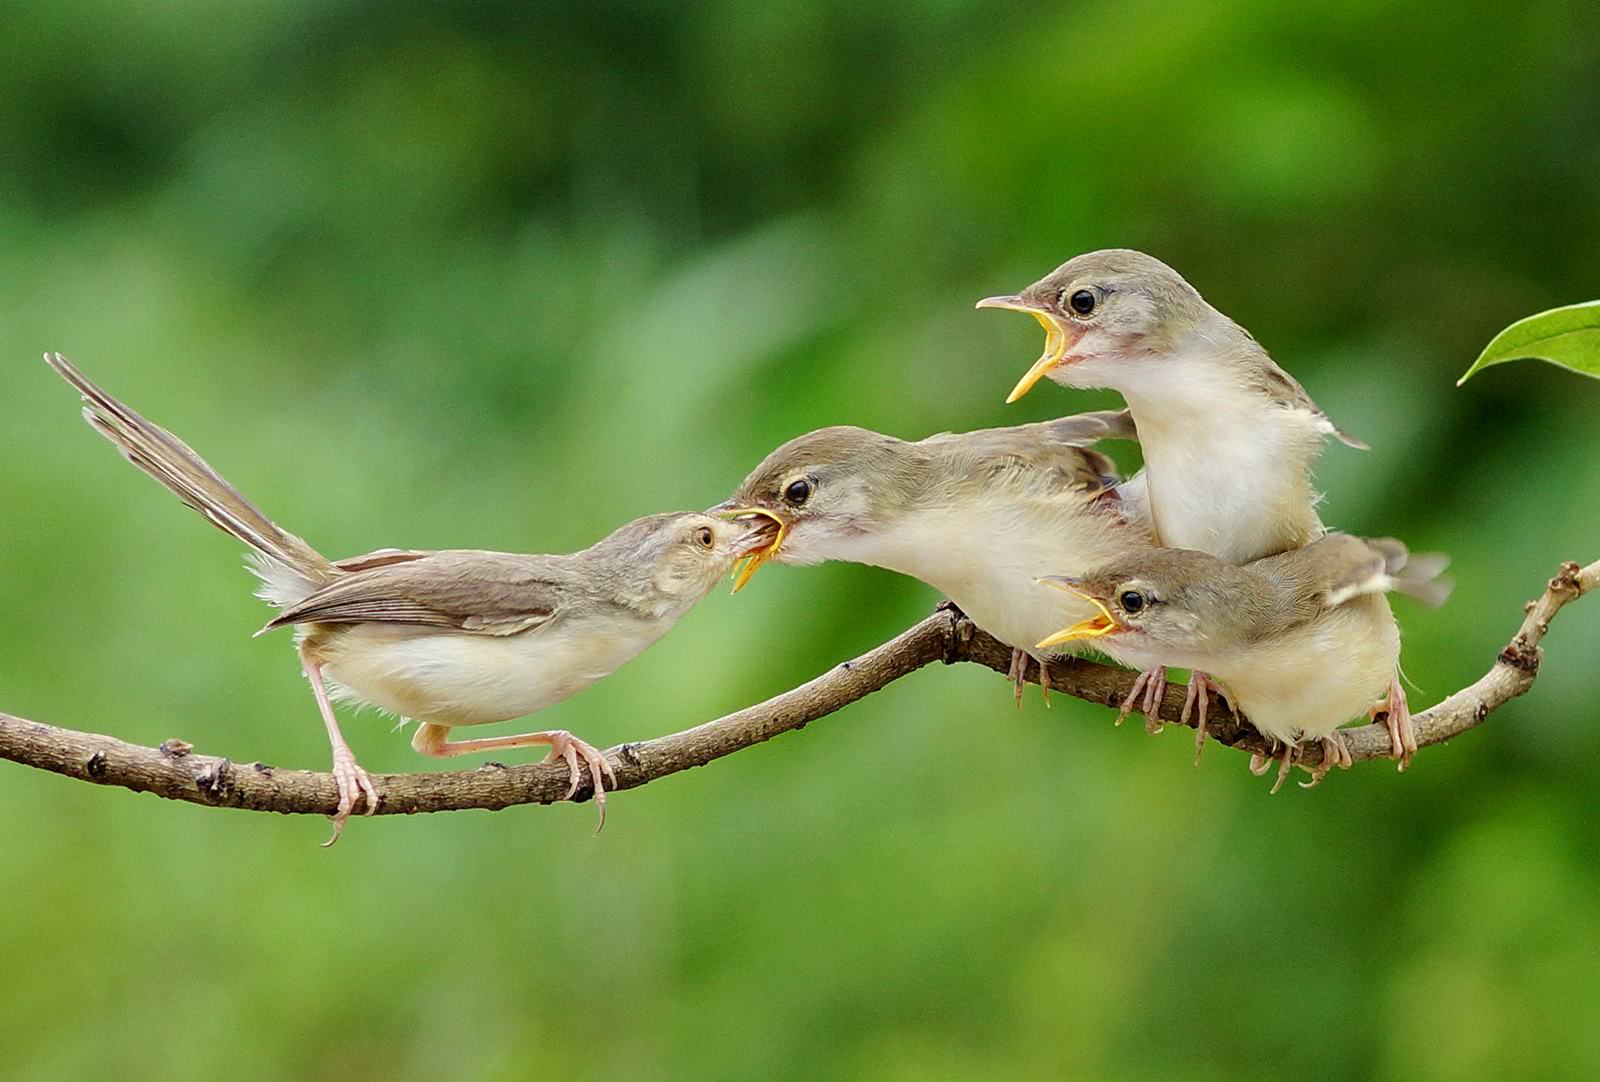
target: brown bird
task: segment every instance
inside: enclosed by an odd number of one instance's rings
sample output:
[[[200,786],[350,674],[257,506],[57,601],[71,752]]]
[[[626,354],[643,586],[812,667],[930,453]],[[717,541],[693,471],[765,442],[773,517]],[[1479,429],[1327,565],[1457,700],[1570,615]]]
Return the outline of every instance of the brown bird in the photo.
[[[915,443],[857,427],[831,427],[808,433],[777,448],[745,478],[729,501],[715,509],[767,517],[780,525],[778,535],[740,572],[739,587],[768,559],[797,564],[842,560],[883,567],[918,579],[939,590],[980,627],[1014,648],[1012,675],[1019,701],[1028,664],[1060,652],[1037,651],[1034,644],[1060,625],[1059,598],[1036,587],[1039,576],[1090,567],[1153,542],[1140,484],[1119,485],[1114,463],[1089,445],[1100,439],[1133,437],[1125,411],[1082,414],[1046,423],[934,436]],[[1048,693],[1047,670],[1041,666],[1041,684]]]
[[[1309,544],[1325,534],[1311,471],[1329,435],[1360,449],[1366,445],[1342,432],[1293,377],[1273,361],[1249,332],[1212,306],[1176,270],[1140,251],[1112,249],[1078,255],[1019,293],[982,299],[977,306],[1028,312],[1046,329],[1046,349],[1007,397],[1014,402],[1045,377],[1067,387],[1115,389],[1124,397],[1139,433],[1151,523],[1161,546],[1206,552],[1232,563],[1242,563]],[[1404,769],[1416,747],[1407,708],[1395,700],[1393,753]],[[1194,678],[1203,692],[1204,672]]]
[[[329,736],[340,797],[331,845],[357,804],[364,801],[366,814],[376,813],[381,795],[342,737],[330,699],[362,701],[419,724],[411,745],[425,755],[438,757],[547,744],[550,758],[567,762],[573,797],[586,767],[604,824],[605,777],[615,783],[614,769],[602,752],[562,729],[467,740],[449,740],[451,729],[518,718],[563,700],[615,670],[661,637],[744,556],[770,543],[771,525],[694,512],[652,515],[630,522],[586,550],[566,555],[526,555],[486,551],[383,549],[341,561],[330,561],[298,537],[277,526],[179,439],[104,392],[58,353],[46,361],[83,395],[85,418],[127,458],[228,534],[250,546],[261,597],[281,610],[261,631],[294,624],[297,651]]]
[[[1337,728],[1360,714],[1392,713],[1405,694],[1394,681],[1401,641],[1385,593],[1398,590],[1437,606],[1447,597],[1451,585],[1439,576],[1448,561],[1438,554],[1414,555],[1394,539],[1367,540],[1332,532],[1310,545],[1239,566],[1195,550],[1154,549],[1123,556],[1077,577],[1048,577],[1043,580],[1096,607],[1096,614],[1039,642],[1041,649],[1082,641],[1143,672],[1133,694],[1144,692],[1147,715],[1162,700],[1167,666],[1203,671],[1218,680],[1230,702],[1282,749],[1281,782],[1301,741],[1321,741],[1324,754],[1314,782],[1334,763],[1349,764],[1349,755]],[[1198,706],[1197,750],[1204,738],[1207,699],[1192,684],[1180,720]]]

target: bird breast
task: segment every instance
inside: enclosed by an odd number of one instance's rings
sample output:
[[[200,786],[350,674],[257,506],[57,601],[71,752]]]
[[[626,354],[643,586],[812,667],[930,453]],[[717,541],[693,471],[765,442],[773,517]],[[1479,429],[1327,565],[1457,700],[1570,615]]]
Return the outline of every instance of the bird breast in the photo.
[[[659,638],[671,624],[628,617],[615,620],[558,619],[543,627],[511,636],[482,635],[395,624],[356,624],[332,629],[316,646],[339,698],[365,702],[401,717],[450,726],[492,723],[530,714],[565,699],[619,668]]]
[[[1073,595],[1035,581],[1046,575],[1075,575],[1149,542],[1143,530],[1123,522],[1115,513],[1089,509],[1081,493],[1064,494],[1058,499],[1021,497],[998,492],[952,507],[911,511],[887,527],[850,538],[842,551],[828,553],[828,558],[871,564],[914,577],[942,592],[980,627],[1007,644],[1027,650],[1047,636],[1092,614],[1092,608]]]
[[[1325,423],[1308,411],[1288,408],[1249,388],[1214,362],[1178,356],[1158,361],[1143,360],[1127,364],[1119,386],[1135,416],[1145,463],[1151,514],[1163,546],[1205,551],[1235,564],[1306,544],[1322,533],[1310,471],[1325,441]]]
[[[1231,692],[1238,707],[1263,734],[1288,743],[1323,736],[1364,713],[1383,696],[1399,662],[1400,634],[1385,596],[1369,595],[1352,601],[1290,631],[1217,660],[1209,671]]]

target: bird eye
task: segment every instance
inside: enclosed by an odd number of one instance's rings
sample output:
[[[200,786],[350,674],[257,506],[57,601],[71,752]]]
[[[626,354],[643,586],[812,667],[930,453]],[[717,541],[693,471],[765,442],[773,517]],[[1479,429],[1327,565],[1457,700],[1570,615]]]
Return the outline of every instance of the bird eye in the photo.
[[[1086,316],[1093,312],[1097,302],[1095,294],[1091,291],[1086,289],[1073,291],[1067,299],[1067,303],[1073,312],[1081,316]]]
[[[701,527],[695,532],[694,539],[700,546],[708,550],[714,547],[715,538],[713,530],[709,527]]]
[[[1119,598],[1119,603],[1124,612],[1130,615],[1136,614],[1143,610],[1146,602],[1144,596],[1140,592],[1130,590],[1122,593]]]
[[[812,484],[808,479],[800,478],[790,483],[784,490],[784,499],[792,505],[797,507],[805,503],[812,493]]]

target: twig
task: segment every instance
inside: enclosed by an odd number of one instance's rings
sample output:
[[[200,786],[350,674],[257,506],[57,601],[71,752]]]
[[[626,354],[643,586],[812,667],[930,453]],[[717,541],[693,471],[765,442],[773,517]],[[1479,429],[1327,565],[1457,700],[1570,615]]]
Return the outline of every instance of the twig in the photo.
[[[979,630],[954,609],[943,608],[890,641],[794,689],[759,704],[678,733],[609,749],[621,791],[712,761],[822,718],[932,662],[976,662],[1005,674],[1011,664],[1011,648]],[[198,754],[182,741],[170,740],[153,749],[107,736],[70,730],[0,713],[0,757],[78,779],[210,806],[298,814],[333,814],[338,793],[332,774],[279,768]],[[1531,687],[1543,656],[1539,645],[1552,617],[1569,602],[1600,585],[1600,561],[1586,567],[1565,563],[1539,599],[1529,603],[1521,627],[1484,677],[1413,718],[1419,745],[1438,744],[1480,724],[1492,711]],[[487,765],[474,770],[386,775],[376,778],[383,793],[379,814],[406,814],[551,803],[563,799],[570,781],[565,765],[532,764],[512,766]],[[1089,701],[1117,705],[1130,690],[1132,673],[1076,658],[1051,665],[1052,689]],[[1269,753],[1268,741],[1218,703],[1207,726],[1216,742],[1250,752]],[[1390,745],[1386,727],[1376,723],[1344,731],[1353,761],[1387,758]],[[1184,691],[1172,686],[1157,713],[1176,723]],[[1305,765],[1318,763],[1317,747],[1305,748]],[[591,791],[582,787],[575,799],[588,800]]]

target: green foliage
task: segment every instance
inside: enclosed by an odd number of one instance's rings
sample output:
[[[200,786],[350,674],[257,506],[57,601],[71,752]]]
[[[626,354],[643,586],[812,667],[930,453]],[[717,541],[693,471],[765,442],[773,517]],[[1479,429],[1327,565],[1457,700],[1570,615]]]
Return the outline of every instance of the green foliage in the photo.
[[[1557,308],[1526,317],[1510,325],[1494,337],[1468,370],[1457,382],[1459,386],[1481,369],[1508,361],[1522,359],[1540,359],[1591,377],[1600,378],[1600,301],[1592,301]]]
[[[1437,613],[1396,600],[1419,707],[1482,674],[1560,559],[1598,557],[1594,400],[1545,365],[1475,395],[1438,393],[1506,319],[1593,293],[1600,276],[1600,156],[1593,135],[1600,5],[1219,1],[1044,5],[1002,0],[390,5],[278,0],[239,6],[26,0],[7,6],[0,80],[0,709],[153,745],[173,736],[234,760],[326,769],[327,744],[285,636],[249,639],[265,617],[234,545],[124,463],[81,423],[73,397],[37,358],[58,348],[136,408],[179,433],[284,525],[336,557],[387,545],[569,550],[644,512],[713,505],[778,442],[822,424],[861,424],[905,436],[1032,421],[1113,401],[1046,385],[1010,408],[1001,401],[1039,349],[1038,328],[971,310],[1086,249],[1125,244],[1162,255],[1261,340],[1368,453],[1330,445],[1318,472],[1330,524],[1451,553],[1460,584]],[[1239,756],[1122,726],[1092,703],[1013,704],[1003,679],[970,666],[930,667],[801,732],[615,799],[599,838],[588,805],[356,822],[329,852],[323,822],[172,805],[0,764],[0,1077],[161,1079],[214,1067],[251,1079],[986,1079],[1236,1080],[1284,1073],[1414,1082],[1600,1076],[1600,817],[1600,598],[1561,614],[1534,691],[1400,775],[1376,763],[1270,798]],[[605,744],[676,730],[794,686],[927,614],[933,592],[880,571],[827,565],[769,568],[735,598],[720,590],[636,663],[536,720]],[[371,771],[436,769],[372,712],[347,716],[344,730]]]

